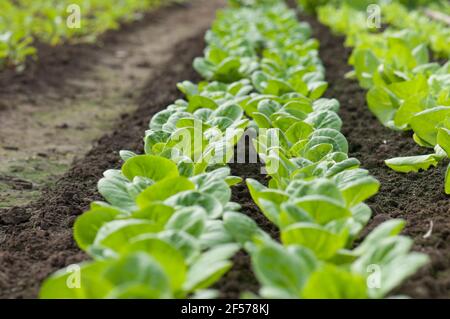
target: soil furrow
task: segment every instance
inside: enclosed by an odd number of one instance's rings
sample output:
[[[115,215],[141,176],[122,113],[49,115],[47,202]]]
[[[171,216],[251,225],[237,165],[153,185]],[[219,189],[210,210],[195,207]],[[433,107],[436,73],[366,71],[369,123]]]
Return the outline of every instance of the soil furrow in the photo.
[[[246,155],[246,163],[234,163],[230,164],[231,174],[235,176],[239,176],[243,178],[243,182],[237,185],[232,188],[232,201],[239,203],[242,207],[241,212],[254,220],[260,227],[274,238],[279,239],[279,231],[262,213],[254,202],[246,184],[244,179],[251,178],[257,180],[266,185],[268,180],[267,175],[261,173],[262,164],[258,161],[257,163],[249,163],[248,151],[250,146],[246,145],[247,154]],[[260,287],[254,274],[252,268],[250,256],[244,251],[241,251],[233,257],[233,267],[216,285],[220,292],[220,298],[234,299],[239,298],[241,293],[246,292],[250,292],[257,293]]]

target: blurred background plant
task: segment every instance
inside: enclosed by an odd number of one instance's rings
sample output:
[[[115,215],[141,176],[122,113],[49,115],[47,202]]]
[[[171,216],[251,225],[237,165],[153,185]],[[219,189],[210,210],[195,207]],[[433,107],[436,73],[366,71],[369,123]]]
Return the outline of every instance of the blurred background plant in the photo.
[[[177,0],[118,0],[114,1],[96,0],[1,0],[0,5],[0,68],[12,68],[23,69],[23,64],[29,56],[36,56],[35,42],[41,42],[54,46],[66,42],[93,42],[101,34],[110,29],[117,29],[121,23],[138,19],[142,17],[143,12],[155,7],[172,2],[181,2]],[[78,6],[81,14],[80,27],[74,28],[67,24],[67,20],[74,12],[69,8],[74,5]]]

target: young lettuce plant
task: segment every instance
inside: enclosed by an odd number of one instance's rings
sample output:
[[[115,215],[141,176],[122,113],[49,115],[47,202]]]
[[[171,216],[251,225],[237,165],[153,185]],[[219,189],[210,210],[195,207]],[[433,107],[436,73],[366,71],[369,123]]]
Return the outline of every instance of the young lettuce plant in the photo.
[[[354,68],[352,75],[356,77],[362,87],[368,89],[367,104],[374,115],[387,127],[398,130],[412,130],[414,141],[421,146],[435,149],[433,154],[393,158],[385,161],[386,165],[398,172],[405,173],[428,169],[448,157],[447,139],[448,121],[448,110],[450,106],[450,66],[448,62],[442,66],[435,62],[430,62],[428,44],[437,52],[442,53],[437,42],[442,41],[442,32],[449,32],[443,28],[436,29],[431,22],[419,27],[425,21],[414,13],[409,13],[400,3],[393,4],[383,4],[388,21],[394,25],[380,33],[371,33],[365,26],[365,20],[351,20],[352,26],[360,24],[360,27],[348,28],[349,18],[354,15],[360,16],[363,12],[345,4],[337,8],[329,4],[319,9],[319,19],[336,31],[347,35],[347,44],[355,47],[349,61]],[[449,169],[447,169],[445,180],[445,192],[450,195]],[[424,33],[425,29],[434,30],[429,33]],[[428,36],[436,32],[436,37]],[[397,19],[400,15],[404,19]]]
[[[77,269],[70,266],[57,272],[44,282],[40,294],[40,298],[53,299],[105,299],[152,299],[185,298],[196,292],[203,297],[214,297],[217,293],[206,289],[219,279],[231,266],[229,259],[240,247],[234,244],[226,244],[215,247],[202,253],[196,250],[195,242],[191,243],[184,232],[162,232],[160,236],[136,238],[119,257],[82,263]],[[190,254],[197,254],[191,262],[185,251],[190,249]]]
[[[158,155],[167,157],[175,161],[187,176],[204,172],[208,166],[226,164],[233,155],[234,146],[242,135],[249,122],[244,116],[244,112],[240,104],[247,98],[246,93],[253,90],[248,81],[243,80],[228,85],[216,82],[210,83],[200,83],[198,86],[186,81],[177,85],[187,97],[188,101],[179,100],[154,116],[151,121],[145,137],[145,154]]]
[[[413,28],[415,31],[419,32],[424,42],[428,43],[432,51],[440,57],[447,58],[450,56],[450,49],[448,46],[448,37],[450,33],[450,28],[440,21],[430,19],[420,8],[414,9],[408,8],[400,3],[397,2],[385,3],[382,6],[382,12],[386,22],[398,29]],[[442,3],[436,2],[436,10],[441,10],[444,12],[445,8]]]
[[[406,173],[411,172],[417,172],[420,170],[427,170],[432,166],[436,166],[441,161],[450,156],[450,107],[436,107],[421,112],[412,117],[411,124],[414,130],[414,138],[421,146],[430,147],[434,147],[435,152],[431,154],[425,155],[393,158],[385,161],[386,165],[398,172]],[[450,195],[450,164],[445,175],[445,193]]]
[[[422,265],[428,261],[425,255],[417,253],[409,253],[412,243],[411,239],[397,234],[404,228],[404,222],[400,220],[390,220],[378,226],[357,246],[353,249],[348,251],[339,258],[333,258],[326,260],[318,258],[314,251],[298,243],[281,244],[272,240],[269,235],[260,229],[252,219],[241,214],[229,212],[224,215],[224,223],[226,228],[236,241],[244,245],[251,256],[253,268],[261,286],[259,293],[263,298],[280,298],[331,299],[382,298],[386,296],[407,277],[411,275]]]
[[[231,194],[229,185],[239,182],[238,178],[230,176],[228,168],[222,168],[188,178],[180,175],[175,164],[168,159],[150,155],[131,156],[123,166],[121,171],[115,171],[115,180],[109,175],[99,182],[99,189],[109,203],[92,203],[91,209],[78,218],[74,227],[74,236],[78,246],[87,252],[95,261],[83,263],[74,274],[72,265],[58,272],[45,281],[40,294],[42,298],[184,298],[211,285],[221,277],[231,266],[229,259],[239,248],[233,241],[224,227],[221,217],[225,211],[234,211],[239,209],[239,205],[230,202]],[[133,205],[113,206],[114,203],[132,202]],[[146,180],[143,184],[134,183],[137,177]]]

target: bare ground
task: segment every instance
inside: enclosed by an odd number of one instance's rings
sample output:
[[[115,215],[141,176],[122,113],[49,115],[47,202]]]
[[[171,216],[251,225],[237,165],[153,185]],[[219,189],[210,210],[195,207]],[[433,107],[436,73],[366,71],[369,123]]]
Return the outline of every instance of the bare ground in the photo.
[[[50,186],[67,170],[75,159],[81,160],[91,147],[93,142],[116,125],[120,115],[131,112],[137,108],[136,98],[139,94],[146,79],[153,76],[158,67],[165,63],[175,55],[183,54],[177,47],[180,41],[197,34],[207,28],[213,19],[215,10],[221,5],[222,1],[196,0],[187,5],[174,5],[150,13],[141,21],[124,26],[122,30],[110,32],[101,38],[96,45],[83,44],[53,48],[40,45],[40,61],[31,61],[23,75],[5,71],[0,77],[0,208],[8,208],[27,204],[30,200],[38,198],[43,188]]]

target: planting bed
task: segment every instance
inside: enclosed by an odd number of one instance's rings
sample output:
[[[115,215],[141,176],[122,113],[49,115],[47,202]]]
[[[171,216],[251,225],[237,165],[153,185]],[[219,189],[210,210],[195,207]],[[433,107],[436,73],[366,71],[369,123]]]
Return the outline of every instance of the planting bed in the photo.
[[[212,81],[217,77],[223,76],[213,63],[198,60],[194,63],[197,73],[191,65],[195,58],[204,55],[206,46],[212,46],[211,33],[205,44],[205,32],[211,27],[216,11],[225,5],[226,1],[218,0],[196,0],[190,4],[174,5],[156,10],[145,17],[142,21],[124,25],[121,30],[107,33],[100,38],[101,45],[87,44],[51,48],[39,43],[40,61],[28,61],[27,67],[30,71],[21,75],[8,70],[0,74],[0,123],[5,124],[0,130],[0,155],[4,154],[5,159],[0,162],[0,298],[37,298],[44,280],[56,271],[69,265],[94,259],[91,265],[102,267],[103,257],[110,263],[109,275],[120,267],[107,259],[122,249],[131,249],[132,244],[126,248],[123,241],[114,243],[119,247],[95,245],[91,230],[78,229],[74,239],[74,224],[77,218],[90,209],[91,202],[104,200],[97,189],[98,183],[106,170],[116,169],[128,179],[123,183],[135,182],[134,178],[143,176],[148,179],[145,185],[149,187],[164,181],[164,177],[157,179],[157,171],[166,169],[171,174],[162,151],[171,141],[169,137],[156,136],[157,142],[147,139],[145,143],[152,143],[149,148],[143,141],[143,133],[149,129],[149,119],[157,119],[164,110],[184,113],[177,121],[191,119],[187,114],[202,108],[216,110],[224,104],[228,106],[239,101],[237,108],[243,112],[224,110],[222,116],[234,124],[243,122],[245,127],[247,118],[261,110],[253,111],[245,99],[239,100],[239,93],[229,93],[233,90],[213,87],[210,91],[216,93],[215,97],[208,96],[208,101],[201,100],[195,107],[194,98],[198,98],[202,89],[198,87],[194,89],[185,83],[177,89],[176,84],[186,80],[196,83],[200,81]],[[348,79],[344,76],[352,69],[347,63],[352,50],[343,46],[345,39],[334,34],[313,16],[299,13],[298,19],[309,23],[312,30],[312,37],[320,42],[319,54],[321,62],[313,59],[307,66],[317,73],[305,89],[311,100],[315,100],[313,91],[326,80],[329,86],[323,97],[330,99],[325,101],[322,109],[312,109],[305,113],[305,118],[295,118],[296,124],[307,125],[308,134],[302,133],[305,149],[312,136],[318,132],[335,135],[336,140],[341,137],[348,140],[348,158],[344,147],[337,149],[346,142],[329,142],[328,135],[318,136],[328,140],[315,146],[329,145],[332,150],[318,159],[316,153],[301,153],[291,149],[285,153],[290,155],[289,159],[305,157],[301,164],[295,163],[299,171],[307,163],[317,164],[333,151],[339,154],[328,161],[336,165],[350,158],[357,158],[361,163],[361,168],[368,170],[369,174],[377,179],[380,185],[379,192],[377,181],[368,175],[364,175],[366,185],[371,184],[364,191],[367,195],[346,193],[344,198],[346,184],[337,186],[339,182],[333,179],[343,171],[327,175],[313,175],[313,169],[302,171],[297,181],[304,183],[296,188],[304,187],[304,194],[294,196],[320,196],[314,193],[323,188],[324,183],[334,190],[322,196],[320,200],[349,213],[325,220],[331,224],[336,221],[335,225],[325,228],[326,222],[304,208],[276,223],[265,217],[277,209],[280,214],[282,204],[290,203],[281,195],[295,179],[288,172],[287,177],[278,172],[267,175],[260,173],[264,163],[230,163],[230,173],[220,181],[219,190],[231,180],[233,176],[241,177],[244,181],[231,187],[231,199],[224,204],[220,202],[222,213],[219,217],[212,217],[201,207],[211,207],[204,203],[191,204],[194,208],[190,213],[203,216],[199,222],[206,223],[198,230],[194,230],[195,224],[187,231],[197,234],[199,243],[202,234],[208,235],[213,244],[198,249],[200,257],[228,245],[229,250],[238,252],[223,260],[212,253],[210,268],[221,267],[228,270],[215,279],[210,287],[218,291],[218,298],[239,298],[244,293],[264,295],[263,289],[268,296],[298,297],[304,293],[308,296],[332,296],[336,292],[338,297],[357,296],[376,298],[392,295],[406,295],[415,298],[450,298],[450,199],[444,192],[445,166],[441,165],[427,171],[405,174],[397,173],[386,166],[384,161],[391,157],[427,154],[426,150],[415,144],[409,132],[401,133],[385,128],[369,110],[366,104],[366,91],[359,86],[357,81]],[[388,293],[378,295],[365,286],[364,267],[358,271],[342,265],[350,265],[372,252],[366,247],[352,255],[351,248],[356,251],[365,238],[381,225],[392,219],[403,219],[407,223],[401,234],[410,237],[414,242],[412,250],[424,255],[415,255],[417,265],[421,265],[427,254],[429,261],[401,285]],[[144,190],[136,186],[139,191],[137,196],[127,195],[139,204],[129,207],[117,205],[99,207],[91,206],[90,212],[101,211],[105,220],[94,229],[96,233],[108,223],[127,221],[136,222],[139,218],[158,219],[152,214],[145,215],[145,209],[149,209],[155,202],[167,204],[171,196],[176,196],[183,192],[193,192],[193,188],[189,188],[191,184],[198,188],[207,186],[195,179],[205,172],[195,167],[189,175],[182,175],[182,167],[177,157],[169,158],[179,176],[171,176],[178,184],[173,188],[175,192],[167,196],[154,189],[155,199],[151,193],[146,207],[142,203]],[[347,242],[330,255],[322,255],[316,259],[313,253],[321,254],[311,239],[305,240],[305,247],[290,250],[289,241],[302,240],[301,235],[289,237],[286,233],[299,224],[303,227],[308,224],[306,230],[327,231],[335,236],[335,240]],[[198,292],[205,293],[202,289],[210,286],[198,284],[190,286],[185,283],[176,289],[172,286],[177,278],[169,276],[171,281],[166,295],[138,285],[130,280],[135,286],[119,289],[112,284],[108,296],[125,296],[130,295],[184,297]],[[360,213],[355,207],[364,205],[364,200],[372,210],[372,216],[357,238],[347,238],[342,240],[342,234],[349,236],[346,229],[338,222]],[[306,279],[288,281],[282,272],[300,260],[305,268],[311,267],[309,275],[319,273],[315,290],[309,287],[306,293],[302,290],[305,286]],[[145,240],[151,239],[148,249],[156,249],[156,260],[166,266],[168,259],[182,256],[186,261],[186,273],[196,267],[195,258],[188,258],[183,254],[168,256],[157,255],[160,249],[169,245],[161,246],[162,237],[158,237],[159,245],[153,236],[159,232],[152,230],[152,234],[138,233]],[[230,216],[238,215],[242,213],[244,217],[250,217],[259,228],[253,233],[243,226],[242,234],[249,237],[245,243],[239,242],[239,234],[234,234],[227,228]],[[262,258],[271,248],[287,261],[286,269],[257,262],[255,255]],[[44,297],[53,297],[59,291],[70,296],[69,290],[61,285],[60,273],[46,281],[48,286],[44,288]],[[320,272],[321,262],[328,265],[327,272],[334,273],[337,284],[341,285],[339,289],[329,291],[320,284],[322,277],[326,278],[326,272]],[[262,80],[257,89],[250,71],[240,77],[243,87],[251,83],[255,86],[248,91],[267,95]],[[292,50],[292,54],[301,54],[288,46],[284,47],[273,39],[271,34],[263,26],[263,30],[265,45],[277,43],[281,46],[271,52],[274,56],[279,52]],[[306,114],[320,113],[319,111],[333,113],[329,123],[305,122]],[[257,181],[266,187],[265,191],[273,191],[273,198],[268,196],[266,202],[278,200],[276,209],[265,205]],[[289,96],[282,99],[281,89],[268,98],[281,105],[287,101],[303,101],[302,98]],[[217,37],[213,40],[226,42],[225,47],[229,44],[228,39],[219,32],[220,26],[214,24],[213,29]],[[289,14],[287,19],[274,19],[282,31],[289,30]],[[244,43],[258,54],[267,47],[253,43]],[[235,17],[228,12],[229,16],[218,16],[219,22],[224,24],[232,22]],[[264,272],[269,269],[275,273],[280,272],[280,281],[273,280]],[[340,103],[338,118],[334,113],[331,99],[337,99]],[[220,231],[207,233],[207,223],[215,222]],[[155,127],[173,124],[165,117],[165,123],[155,122],[151,130],[161,133]],[[216,129],[224,122],[215,121],[208,116],[208,125]],[[36,116],[38,124],[21,123],[31,115]],[[254,18],[266,23],[265,18],[270,15],[262,9],[259,16]],[[410,253],[408,248],[399,248],[399,258],[406,256]],[[352,227],[364,226],[365,222],[355,217]],[[25,173],[30,162],[34,163],[33,174]],[[74,116],[77,112],[77,107],[85,107],[85,113]],[[119,154],[119,150],[128,150],[135,153],[127,154],[124,162],[124,154]],[[160,165],[155,171],[151,171],[151,160]],[[395,241],[395,229],[385,236]],[[286,1],[291,8],[297,8],[297,1]],[[187,99],[187,103],[171,104],[178,99]],[[228,95],[222,101],[219,97],[223,89]],[[175,226],[182,227],[180,220],[187,224],[189,220],[181,218]],[[321,79],[322,63],[325,69],[326,79]],[[270,116],[270,129],[278,128]],[[188,204],[175,202],[186,209],[193,209]],[[278,14],[287,14],[282,7],[274,11]],[[206,192],[208,196],[214,193],[213,187],[208,187]],[[33,136],[43,136],[39,142],[33,142]],[[157,231],[163,232],[168,230],[166,220],[163,228]],[[295,134],[296,141],[290,143],[295,145],[302,140]],[[337,196],[335,202],[322,197]],[[354,166],[345,169],[358,171],[358,165]],[[243,11],[242,17],[253,17],[247,12]],[[129,280],[118,275],[114,280]],[[256,182],[246,184],[245,179],[252,179]],[[202,272],[197,269],[198,273],[192,276],[197,279]],[[335,128],[335,123],[342,123],[342,128]],[[238,203],[241,208],[236,209],[232,202]],[[287,286],[284,292],[277,284]],[[49,140],[54,140],[54,145],[47,146]],[[107,198],[108,203],[114,204],[114,199]],[[114,215],[105,217],[107,211],[110,215],[115,208]],[[177,122],[176,128],[186,128]],[[153,259],[147,260],[141,259],[150,265]],[[229,258],[230,264],[229,270],[225,265]],[[409,240],[404,237],[399,237],[398,241]],[[94,293],[88,289],[81,294]],[[147,131],[146,139],[154,132]],[[135,156],[144,153],[148,154],[144,162],[145,156]],[[307,46],[304,51],[316,49]],[[304,215],[310,214],[314,216],[317,220]],[[25,129],[30,125],[37,125],[31,129]],[[288,133],[283,125],[283,135]],[[331,170],[331,164],[326,163],[330,166],[323,170]],[[65,97],[69,97],[63,103],[59,103]],[[79,123],[84,123],[85,127],[80,128]],[[87,255],[83,250],[88,250],[91,256]],[[173,216],[180,212],[174,209]],[[293,127],[291,115],[289,125]],[[173,274],[174,268],[167,267]],[[142,45],[140,41],[150,40]],[[236,75],[230,71],[229,77]],[[164,184],[158,184],[164,187],[171,188]],[[39,153],[38,148],[46,150]],[[116,214],[117,210],[125,215]],[[267,233],[273,240],[267,239]],[[385,238],[378,238],[379,243]],[[302,29],[294,29],[300,33]],[[276,112],[268,107],[268,111]],[[381,260],[389,265],[389,261]],[[232,53],[234,48],[228,48]],[[241,93],[245,96],[251,93]],[[188,92],[193,89],[196,93]],[[26,132],[22,137],[21,131]],[[22,146],[21,139],[25,140]],[[388,250],[386,254],[393,252]],[[38,126],[42,127],[40,132]]]

